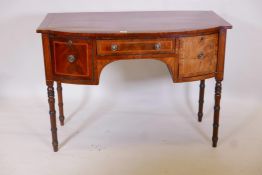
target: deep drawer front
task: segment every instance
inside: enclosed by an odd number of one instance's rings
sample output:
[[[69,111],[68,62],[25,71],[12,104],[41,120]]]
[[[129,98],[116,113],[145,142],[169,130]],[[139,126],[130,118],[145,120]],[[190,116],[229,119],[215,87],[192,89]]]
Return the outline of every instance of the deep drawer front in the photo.
[[[174,52],[174,44],[175,42],[171,39],[156,39],[148,40],[150,39],[146,39],[142,40],[98,40],[97,43],[97,54],[101,56],[106,55],[112,55],[133,54],[143,54],[162,53],[170,53]]]
[[[179,75],[181,78],[185,77],[189,77],[200,76],[210,74],[215,72],[216,70],[217,59],[218,45],[218,34],[212,34],[208,35],[189,37],[184,37],[179,39]]]
[[[92,44],[87,41],[83,40],[84,41],[78,40],[64,39],[60,39],[58,40],[54,40],[53,43],[53,69],[55,74],[57,75],[61,75],[75,77],[85,77],[90,78],[92,74],[92,68],[91,64],[92,54],[91,50]]]

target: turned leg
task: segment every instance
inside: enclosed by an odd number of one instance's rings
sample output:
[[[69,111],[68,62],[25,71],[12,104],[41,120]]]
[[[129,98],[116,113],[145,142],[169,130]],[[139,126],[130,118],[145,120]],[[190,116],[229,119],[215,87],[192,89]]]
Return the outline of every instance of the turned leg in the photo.
[[[221,80],[216,80],[215,93],[215,98],[214,115],[213,132],[212,140],[213,142],[213,147],[216,147],[217,146],[218,138],[218,134],[219,120],[220,104],[221,95],[222,87]]]
[[[204,98],[205,84],[205,80],[201,80],[200,83],[199,98],[199,102],[198,117],[198,121],[200,122],[202,121],[203,113],[203,108]]]
[[[59,115],[60,125],[63,126],[64,124],[64,118],[63,103],[62,88],[61,82],[57,82],[57,89],[58,99]]]
[[[48,87],[47,89],[48,93],[49,110],[51,127],[52,139],[52,143],[54,152],[57,152],[58,150],[58,141],[57,136],[56,119],[55,102],[54,94],[53,81],[47,81],[46,83]]]

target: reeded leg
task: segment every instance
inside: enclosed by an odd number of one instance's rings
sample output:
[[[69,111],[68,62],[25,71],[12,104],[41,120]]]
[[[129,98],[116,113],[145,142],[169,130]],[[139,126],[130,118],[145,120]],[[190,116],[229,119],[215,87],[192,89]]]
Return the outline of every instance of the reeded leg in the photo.
[[[61,82],[57,82],[57,89],[58,99],[59,115],[60,125],[63,126],[64,124],[64,118],[63,103],[62,88]]]
[[[47,81],[46,83],[48,87],[47,88],[48,94],[49,110],[51,127],[52,139],[52,143],[54,152],[57,152],[58,150],[58,141],[57,136],[56,119],[55,103],[53,83],[55,82],[51,81]]]
[[[198,116],[198,121],[200,122],[202,121],[203,113],[203,108],[204,98],[205,84],[205,80],[201,80],[200,83],[199,99],[199,103]]]
[[[218,138],[218,134],[219,120],[220,104],[221,95],[222,87],[221,80],[216,80],[215,93],[215,98],[214,115],[213,132],[212,140],[213,142],[213,147],[216,147],[217,146]]]

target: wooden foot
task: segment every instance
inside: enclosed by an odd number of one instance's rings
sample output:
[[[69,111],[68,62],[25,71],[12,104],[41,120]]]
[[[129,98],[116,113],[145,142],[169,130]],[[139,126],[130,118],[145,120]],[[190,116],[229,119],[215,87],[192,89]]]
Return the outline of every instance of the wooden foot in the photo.
[[[200,122],[202,121],[203,113],[203,108],[204,98],[205,84],[205,80],[201,80],[200,83],[199,99],[199,103],[198,116],[198,121]]]
[[[221,93],[222,89],[222,85],[221,80],[216,80],[215,93],[215,99],[214,114],[213,131],[212,141],[213,143],[213,147],[216,147],[217,146],[218,138],[219,119],[220,105]]]
[[[57,89],[58,99],[59,115],[60,125],[63,126],[64,124],[64,118],[63,103],[62,88],[61,82],[57,82]]]
[[[57,134],[56,119],[55,102],[54,94],[53,81],[47,81],[46,83],[48,87],[47,88],[48,94],[49,110],[51,127],[52,139],[52,143],[54,152],[57,152],[58,150],[58,143]]]

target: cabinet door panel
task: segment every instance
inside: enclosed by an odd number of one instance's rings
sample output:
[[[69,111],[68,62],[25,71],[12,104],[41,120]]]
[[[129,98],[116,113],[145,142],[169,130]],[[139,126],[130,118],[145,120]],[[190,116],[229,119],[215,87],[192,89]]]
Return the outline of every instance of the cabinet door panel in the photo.
[[[189,37],[184,37],[179,39],[179,45],[180,43],[179,52],[179,77],[182,78],[192,77],[210,74],[215,72],[216,70],[217,59],[218,43],[218,34],[212,34],[210,35],[197,36]]]
[[[52,41],[53,61],[53,71],[55,76],[73,79],[78,77],[87,78],[87,79],[91,78],[92,74],[92,43],[85,40],[73,40],[64,38],[62,39],[55,39]]]

